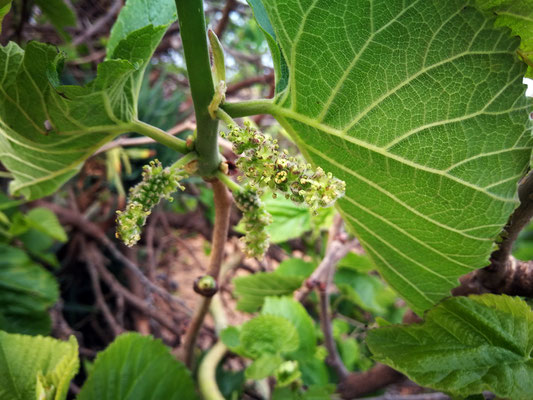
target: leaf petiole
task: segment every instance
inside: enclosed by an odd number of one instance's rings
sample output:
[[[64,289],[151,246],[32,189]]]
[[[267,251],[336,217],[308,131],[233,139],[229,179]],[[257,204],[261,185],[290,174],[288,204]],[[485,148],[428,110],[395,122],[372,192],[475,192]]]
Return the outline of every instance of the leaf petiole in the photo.
[[[227,175],[221,172],[217,172],[216,177],[230,189],[232,193],[238,193],[242,191],[243,189],[239,184],[234,181]]]
[[[177,138],[160,129],[156,127],[141,121],[137,120],[131,123],[131,130],[138,133],[151,138],[160,143],[170,148],[183,154],[186,154],[190,152],[184,140]]]
[[[261,99],[259,100],[254,100],[230,103],[224,103],[221,107],[224,111],[232,117],[235,118],[248,116],[262,114],[267,114],[274,115],[275,113],[276,106],[272,99]]]

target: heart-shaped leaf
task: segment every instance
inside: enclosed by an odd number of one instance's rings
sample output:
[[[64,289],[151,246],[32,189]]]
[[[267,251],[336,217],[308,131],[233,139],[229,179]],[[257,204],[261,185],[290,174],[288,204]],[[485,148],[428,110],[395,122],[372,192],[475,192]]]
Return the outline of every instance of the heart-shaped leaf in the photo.
[[[420,313],[448,295],[461,275],[486,265],[493,242],[516,205],[516,184],[529,165],[532,141],[528,123],[529,104],[524,96],[525,86],[521,83],[527,67],[516,55],[519,38],[510,36],[510,30],[493,27],[494,20],[460,0],[441,1],[305,0],[271,0],[263,3],[288,66],[290,78],[287,89],[277,96],[269,110],[292,136],[308,159],[346,182],[346,196],[338,201],[340,211],[378,267],[382,275],[406,300],[413,309]]]

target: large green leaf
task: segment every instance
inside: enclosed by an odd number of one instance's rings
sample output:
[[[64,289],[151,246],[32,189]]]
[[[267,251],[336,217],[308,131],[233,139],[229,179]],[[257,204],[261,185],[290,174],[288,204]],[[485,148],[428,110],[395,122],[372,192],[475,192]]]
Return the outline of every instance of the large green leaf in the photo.
[[[461,0],[438,1],[362,0],[270,0],[263,3],[289,67],[290,79],[287,89],[277,97],[270,111],[293,137],[308,159],[346,182],[346,196],[338,201],[339,209],[385,278],[419,314],[447,295],[459,276],[485,265],[494,240],[516,205],[516,184],[528,166],[531,152],[531,137],[528,126],[528,105],[522,80],[526,67],[515,54],[520,39],[510,36],[509,30],[493,28],[493,21]]]
[[[0,244],[0,301],[0,329],[15,333],[38,334],[48,334],[50,329],[50,318],[47,311],[56,302],[59,295],[58,285],[53,275],[40,266],[32,262],[26,253],[19,249],[4,244]]]
[[[52,46],[31,41],[24,51],[13,42],[0,49],[0,160],[12,173],[15,179],[11,183],[10,190],[15,194],[21,194],[31,200],[54,192],[59,186],[76,173],[82,162],[104,143],[112,139],[118,134],[134,130],[137,116],[137,99],[145,67],[168,26],[177,17],[175,12],[166,13],[172,0],[162,0],[147,2],[140,0],[129,0],[126,10],[140,6],[153,14],[162,12],[155,21],[158,25],[142,25],[147,21],[131,22],[128,18],[140,16],[127,12],[121,13],[117,21],[118,25],[132,26],[139,29],[114,29],[112,36],[113,48],[107,60],[99,65],[97,78],[84,87],[59,85],[59,75],[63,62],[63,56]]]
[[[79,400],[133,400],[137,399],[150,400],[162,399],[169,400],[198,400],[194,384],[188,371],[183,364],[175,359],[161,342],[137,333],[128,333],[120,336],[104,351],[98,355],[91,373],[77,398]]]
[[[39,336],[35,337],[16,334],[10,334],[0,331],[0,399],[5,400],[33,400],[37,399],[58,400],[65,400],[70,382],[79,369],[78,350],[76,339],[72,335],[67,343],[52,338]]]
[[[428,312],[423,324],[404,326],[391,326],[369,331],[367,342],[376,359],[397,369],[419,384],[463,396],[488,390],[501,397],[516,400],[530,400],[533,392],[533,313],[528,305],[518,298],[493,295],[450,298]]]
[[[526,77],[533,78],[533,0],[476,0],[476,4],[480,9],[489,11],[495,13],[497,17],[495,22],[495,26],[505,26],[511,28],[513,33],[521,38],[520,51],[521,55],[529,66]]]

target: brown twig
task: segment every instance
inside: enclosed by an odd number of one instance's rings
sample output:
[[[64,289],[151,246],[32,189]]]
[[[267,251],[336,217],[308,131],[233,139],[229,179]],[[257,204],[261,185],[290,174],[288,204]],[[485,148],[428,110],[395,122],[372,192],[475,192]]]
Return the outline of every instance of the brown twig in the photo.
[[[84,42],[92,36],[97,33],[118,13],[122,6],[123,2],[122,0],[115,0],[112,5],[104,15],[103,15],[97,20],[79,36],[75,37],[72,41],[72,45],[76,46]]]
[[[165,314],[151,307],[142,299],[133,294],[118,281],[102,264],[96,263],[95,266],[100,276],[113,292],[123,297],[125,301],[145,314],[156,320],[170,331],[177,335],[181,335],[181,332],[174,321]]]
[[[106,302],[101,289],[99,275],[95,265],[97,261],[96,258],[100,255],[93,243],[89,243],[84,246],[83,252],[88,271],[90,276],[94,294],[96,299],[96,303],[99,309],[102,313],[113,334],[114,338],[125,331],[123,327],[119,324],[113,315]]]
[[[141,282],[147,289],[161,297],[168,302],[178,305],[186,314],[191,315],[192,311],[183,300],[177,298],[159,286],[149,280],[143,273],[138,266],[121,253],[99,227],[90,221],[86,219],[83,215],[55,204],[42,201],[38,203],[48,208],[55,212],[59,217],[64,225],[70,225],[74,226],[81,231],[94,239],[104,246],[111,254],[114,258],[118,260],[134,274],[136,275]]]
[[[245,88],[247,88],[256,84],[271,84],[274,80],[274,76],[273,72],[267,74],[258,76],[251,77],[235,83],[229,85],[226,91],[227,96],[231,95]]]
[[[220,38],[227,26],[229,21],[229,16],[230,14],[236,6],[237,4],[236,0],[227,0],[225,5],[222,11],[222,16],[214,30],[216,36]]]
[[[211,182],[213,188],[215,209],[215,220],[213,232],[212,247],[207,274],[214,278],[217,283],[224,255],[224,249],[227,238],[229,227],[229,220],[231,209],[232,200],[227,188],[222,182],[217,179]],[[194,350],[198,334],[209,308],[211,297],[203,296],[199,305],[189,325],[183,341],[183,359],[186,365],[191,368],[193,361]]]
[[[329,231],[328,242],[325,255],[322,261],[312,275],[308,282],[311,285],[317,288],[319,297],[320,313],[320,322],[321,328],[324,334],[324,343],[328,353],[327,361],[335,370],[341,380],[347,377],[349,373],[344,364],[338,352],[332,329],[332,317],[329,302],[329,289],[332,283],[334,273],[338,262],[352,249],[355,244],[353,240],[346,242],[347,237],[342,231],[342,218],[337,214]]]
[[[368,371],[361,373],[351,373],[344,379],[340,383],[336,389],[343,399],[351,399],[366,395],[395,382],[402,378],[403,375],[397,371],[383,364],[378,363]]]

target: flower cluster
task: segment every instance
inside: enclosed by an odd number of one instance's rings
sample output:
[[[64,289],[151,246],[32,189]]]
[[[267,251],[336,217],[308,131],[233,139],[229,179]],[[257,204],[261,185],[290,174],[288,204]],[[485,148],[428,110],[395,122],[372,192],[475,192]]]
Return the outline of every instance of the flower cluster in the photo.
[[[187,175],[180,171],[176,171],[170,168],[164,168],[158,160],[154,160],[143,167],[142,181],[130,189],[127,205],[124,211],[117,211],[117,226],[116,237],[122,240],[126,245],[131,247],[139,241],[141,230],[151,212],[152,208],[165,198],[172,201],[171,195],[179,189],[184,190],[184,186],[180,185],[180,180],[184,179]]]
[[[237,161],[237,166],[251,182],[252,186],[260,191],[260,187],[269,187],[274,193],[278,192],[297,203],[306,203],[314,212],[320,207],[328,207],[345,193],[345,182],[333,177],[332,173],[327,173],[320,167],[313,169],[311,165],[298,158],[290,156],[286,150],[280,151],[277,141],[253,128],[249,122],[245,122],[243,129],[238,126],[230,126],[229,132],[225,136],[232,142],[235,153],[242,155]]]
[[[272,222],[272,218],[261,201],[258,194],[257,190],[247,184],[242,190],[234,194],[235,202],[237,206],[243,213],[242,222],[246,233],[243,238],[246,248],[246,252],[247,256],[261,258],[266,250],[268,249],[270,236],[266,231],[266,227]]]

